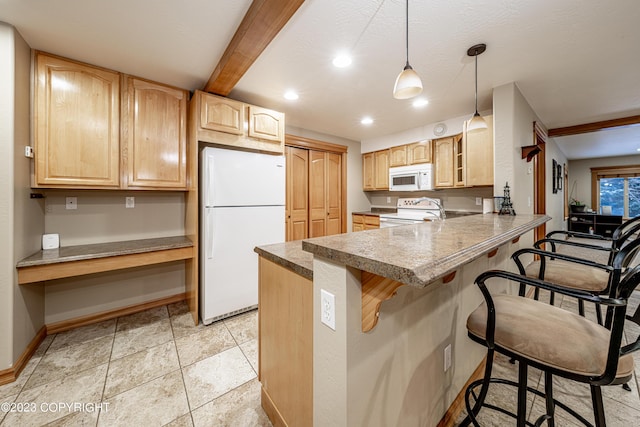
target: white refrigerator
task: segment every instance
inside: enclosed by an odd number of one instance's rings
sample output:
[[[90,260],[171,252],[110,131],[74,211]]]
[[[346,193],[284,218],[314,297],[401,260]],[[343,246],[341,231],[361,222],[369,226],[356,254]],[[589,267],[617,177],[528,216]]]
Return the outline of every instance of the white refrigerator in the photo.
[[[254,250],[254,246],[284,242],[285,238],[285,159],[283,155],[272,155],[219,148],[207,147],[201,153],[201,177],[200,302],[200,315],[204,324],[255,308],[258,303],[258,257]]]

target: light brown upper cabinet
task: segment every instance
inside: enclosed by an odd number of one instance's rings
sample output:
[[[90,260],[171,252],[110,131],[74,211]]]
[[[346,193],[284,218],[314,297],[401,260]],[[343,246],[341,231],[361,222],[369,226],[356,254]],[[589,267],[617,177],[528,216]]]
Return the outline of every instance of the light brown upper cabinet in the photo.
[[[408,164],[407,159],[407,145],[401,145],[403,146],[398,146],[390,148],[389,168],[390,167],[404,166]]]
[[[188,95],[186,91],[132,77],[126,77],[128,94],[122,116],[128,116],[127,139],[127,148],[124,158],[128,175],[127,188],[186,189],[186,129],[187,99]]]
[[[433,146],[434,168],[435,173],[434,186],[439,188],[454,187],[454,152],[455,150],[453,137],[446,137],[433,140]]]
[[[457,187],[464,187],[466,179],[466,167],[465,169],[466,161],[465,140],[462,134],[458,134],[453,137],[454,139],[454,185]]]
[[[198,141],[269,152],[284,153],[284,141],[285,117],[283,113],[259,107],[200,91],[196,91],[191,106],[190,116],[192,120],[197,120],[196,128]]]
[[[494,173],[493,169],[494,163],[493,124],[493,115],[483,117],[487,125],[487,129],[468,131],[466,129],[467,122],[465,122],[464,142],[465,150],[465,186],[489,186],[494,184]]]
[[[242,135],[244,131],[243,127],[245,122],[245,105],[241,102],[208,94],[204,94],[200,98],[200,126],[204,129],[229,133],[231,134]]]
[[[119,189],[135,189],[186,190],[186,119],[188,91],[175,88],[36,51],[35,130],[35,170],[33,186],[40,188]]]
[[[284,115],[279,112],[260,107],[249,105],[248,110],[249,121],[248,132],[249,137],[257,138],[272,141],[279,142],[283,141],[284,135]]]
[[[286,233],[286,241],[306,239],[308,236],[308,181],[309,157],[309,150],[302,149],[294,147],[286,147],[285,151],[286,159],[286,203],[285,207]]]
[[[376,151],[377,152],[366,153],[362,155],[363,189],[364,191],[383,190],[388,190],[389,186],[389,176],[390,150],[388,149]]]
[[[375,190],[389,190],[389,150],[382,150],[375,152]]]
[[[424,140],[407,145],[407,162],[409,165],[425,163],[432,163],[431,140]]]
[[[33,187],[116,188],[120,186],[120,74],[115,72],[36,52],[35,112],[34,120],[35,138],[35,167]]]

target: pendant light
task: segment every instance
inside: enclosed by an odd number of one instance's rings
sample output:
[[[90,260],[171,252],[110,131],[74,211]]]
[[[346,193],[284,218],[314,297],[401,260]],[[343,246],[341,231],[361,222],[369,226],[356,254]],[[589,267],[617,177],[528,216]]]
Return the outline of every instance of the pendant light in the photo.
[[[406,64],[402,72],[398,76],[395,83],[393,93],[393,97],[397,99],[408,99],[418,95],[422,92],[423,86],[420,78],[410,65],[408,58],[409,47],[408,46],[408,0],[406,0]]]
[[[467,129],[470,130],[486,129],[487,125],[484,119],[479,115],[477,106],[478,102],[477,74],[477,59],[478,55],[482,54],[486,49],[486,44],[479,44],[471,47],[467,50],[467,55],[475,57],[475,112],[471,120],[469,121]]]

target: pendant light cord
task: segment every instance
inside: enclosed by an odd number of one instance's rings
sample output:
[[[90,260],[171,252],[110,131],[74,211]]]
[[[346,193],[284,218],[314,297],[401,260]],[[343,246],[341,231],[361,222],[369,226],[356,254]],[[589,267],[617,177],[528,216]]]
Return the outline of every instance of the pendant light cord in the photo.
[[[477,101],[478,97],[477,78],[477,61],[478,53],[476,49],[475,56],[475,109],[476,115],[478,112]]]
[[[408,27],[408,6],[409,0],[406,0],[406,66],[409,66],[408,55],[409,49],[408,42],[409,44]]]

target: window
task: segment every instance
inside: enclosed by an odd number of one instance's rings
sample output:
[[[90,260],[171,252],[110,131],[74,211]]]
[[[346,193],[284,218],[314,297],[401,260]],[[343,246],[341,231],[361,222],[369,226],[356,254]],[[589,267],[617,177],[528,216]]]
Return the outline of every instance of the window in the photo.
[[[606,213],[607,209],[604,207],[610,207],[612,215],[620,215],[627,218],[634,217],[640,215],[640,166],[624,166],[620,167],[591,168],[593,185],[592,189],[595,196],[596,206],[593,207],[597,212]]]

